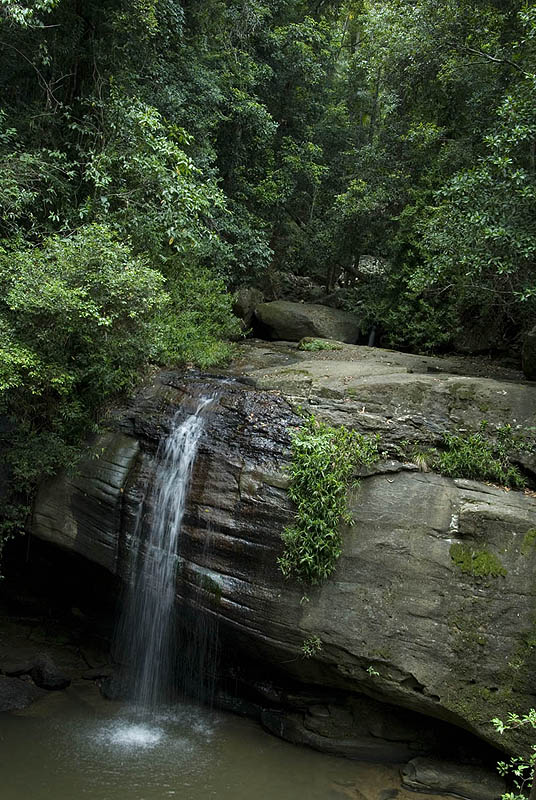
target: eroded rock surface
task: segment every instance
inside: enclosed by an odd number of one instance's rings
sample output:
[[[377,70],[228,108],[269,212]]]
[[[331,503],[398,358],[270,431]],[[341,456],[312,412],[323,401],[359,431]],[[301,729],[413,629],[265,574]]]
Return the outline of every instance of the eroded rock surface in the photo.
[[[457,724],[490,741],[499,742],[489,720],[510,710],[523,711],[535,705],[533,676],[536,665],[536,547],[536,499],[529,494],[418,471],[417,466],[398,462],[395,447],[402,440],[436,444],[445,430],[476,430],[482,418],[521,429],[535,425],[536,387],[507,372],[463,375],[463,360],[430,359],[354,346],[317,358],[288,347],[253,344],[244,347],[228,378],[204,378],[192,373],[162,373],[113,418],[110,431],[94,447],[101,457],[85,462],[76,478],[59,478],[42,487],[35,510],[34,534],[73,550],[125,577],[132,537],[145,498],[141,525],[150,526],[153,513],[148,492],[158,443],[169,429],[176,410],[193,411],[198,395],[216,392],[196,461],[184,523],[177,586],[178,603],[195,605],[218,622],[228,650],[302,684],[368,696],[372,700]],[[343,531],[344,549],[335,573],[324,585],[310,590],[283,578],[277,566],[281,531],[294,515],[286,491],[291,430],[299,424],[297,405],[334,424],[345,424],[364,433],[380,433],[386,459],[347,496],[354,526]],[[341,736],[336,724],[321,727],[305,709],[285,717],[283,725],[295,741],[307,727],[309,742],[328,750]],[[476,576],[464,569],[455,545],[470,553],[489,553],[501,564],[501,573]],[[322,645],[313,658],[304,658],[302,643],[313,635]],[[408,736],[396,747],[412,748]]]
[[[409,762],[402,772],[402,783],[403,787],[419,792],[444,792],[468,800],[499,800],[507,790],[506,782],[497,775],[493,775],[477,766],[437,761],[421,757],[417,757]]]

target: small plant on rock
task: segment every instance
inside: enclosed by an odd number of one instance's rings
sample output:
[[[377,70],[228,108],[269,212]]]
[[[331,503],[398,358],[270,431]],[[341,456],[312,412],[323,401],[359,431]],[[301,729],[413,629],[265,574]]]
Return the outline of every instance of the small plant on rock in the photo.
[[[447,449],[439,454],[438,463],[438,469],[442,474],[452,477],[462,477],[477,480],[488,480],[509,487],[520,489],[525,486],[525,480],[517,467],[510,463],[510,451],[519,450],[520,446],[513,436],[510,425],[499,428],[495,439],[490,438],[487,434],[487,422],[483,421],[478,432],[465,436],[456,435],[445,433],[443,438]]]
[[[509,775],[512,779],[515,791],[502,794],[502,800],[536,800],[536,783],[535,779],[536,765],[536,745],[532,745],[532,752],[526,756],[513,756],[507,762],[503,761],[498,762],[497,767],[500,774],[505,777]],[[505,722],[498,718],[493,718],[492,723],[499,734],[526,726],[536,727],[536,709],[530,709],[529,713],[521,716],[514,713],[509,713]]]
[[[327,339],[318,339],[306,337],[299,342],[298,346],[298,350],[311,352],[341,350],[342,348],[342,344],[336,341]]]
[[[306,658],[310,658],[318,654],[322,649],[322,642],[320,638],[316,635],[312,635],[304,640],[301,648],[303,656]]]

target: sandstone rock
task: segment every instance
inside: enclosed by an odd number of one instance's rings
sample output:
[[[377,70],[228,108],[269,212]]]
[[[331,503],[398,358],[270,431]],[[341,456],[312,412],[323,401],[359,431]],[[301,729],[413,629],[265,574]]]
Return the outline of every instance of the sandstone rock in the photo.
[[[154,454],[178,407],[194,409],[198,395],[216,388],[220,397],[208,411],[207,428],[201,439],[184,520],[177,586],[178,603],[217,620],[227,653],[240,653],[239,662],[255,664],[254,671],[279,674],[298,683],[370,698],[464,727],[488,741],[518,747],[524,732],[498,740],[489,719],[510,712],[512,692],[518,709],[534,707],[533,680],[536,656],[533,648],[536,558],[530,532],[536,529],[536,498],[475,482],[410,471],[391,460],[349,492],[347,503],[355,524],[343,530],[344,550],[334,575],[323,585],[307,591],[309,602],[302,602],[305,588],[283,578],[277,566],[282,528],[292,520],[293,510],[286,491],[291,430],[300,423],[292,403],[310,406],[320,418],[380,436],[388,447],[403,438],[431,443],[446,430],[476,429],[483,414],[494,424],[534,425],[536,387],[488,378],[452,375],[437,368],[446,361],[352,347],[315,360],[294,350],[250,345],[234,369],[240,380],[221,382],[163,372],[155,384],[142,390],[116,418],[117,434],[107,434],[104,459],[86,464],[77,479],[60,477],[41,488],[36,507],[34,532],[126,575],[129,550],[143,492],[151,478]],[[293,708],[285,718],[286,729],[319,747],[361,748],[362,740],[351,742],[342,719],[331,715],[328,730],[316,715]],[[492,553],[501,563],[506,574],[477,576],[462,571],[453,555],[452,545]],[[403,749],[412,737],[393,738],[387,714],[374,735]],[[314,634],[323,644],[313,659],[302,658],[303,641]],[[150,525],[155,511],[147,500],[143,525]],[[104,481],[94,479],[104,467]]]
[[[235,294],[233,300],[233,313],[242,321],[244,330],[248,330],[252,324],[255,310],[257,306],[263,303],[264,298],[262,292],[256,288],[248,287],[241,287]]]
[[[104,665],[102,666],[89,669],[84,672],[81,677],[85,680],[92,680],[107,679],[111,678],[114,672],[112,665]]]
[[[522,367],[526,378],[532,381],[536,381],[536,325],[526,334],[523,344],[522,353]]]
[[[18,710],[25,708],[45,694],[44,692],[36,687],[33,683],[13,677],[7,677],[0,674],[0,712],[4,712]]]
[[[259,305],[255,312],[257,318],[267,330],[272,339],[291,341],[299,341],[305,337],[317,337],[331,339],[344,342],[353,342],[357,341],[360,331],[358,322],[353,315],[343,311],[319,305],[307,303],[296,303],[285,301],[274,301]]]
[[[455,763],[443,762],[421,757],[417,757],[408,763],[402,770],[402,787],[416,791],[451,794],[456,797],[464,798],[464,800],[499,800],[507,789],[505,781],[498,775],[480,767]]]
[[[115,572],[118,542],[115,529],[120,523],[124,489],[138,454],[139,444],[135,439],[115,434],[105,434],[97,438],[93,448],[96,457],[84,459],[78,466],[76,475],[64,477],[62,481],[53,481],[43,484],[39,492],[33,524],[35,534],[64,548],[72,550]],[[61,507],[63,516],[60,522],[57,518],[57,512]]]

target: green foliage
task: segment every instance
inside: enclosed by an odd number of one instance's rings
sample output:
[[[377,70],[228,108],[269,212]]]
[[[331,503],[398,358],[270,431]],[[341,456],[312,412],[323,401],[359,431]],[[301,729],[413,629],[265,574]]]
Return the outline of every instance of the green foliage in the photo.
[[[115,90],[102,109],[102,122],[93,146],[88,150],[84,178],[90,193],[80,212],[80,217],[108,223],[119,233],[126,234],[136,250],[164,262],[178,255],[188,255],[189,260],[210,250],[210,244],[214,235],[206,222],[215,212],[224,207],[224,197],[212,181],[207,181],[183,148],[190,143],[190,135],[177,126],[167,124],[158,110],[136,97],[124,96]]]
[[[507,761],[500,761],[497,765],[498,770],[501,775],[511,777],[515,790],[502,795],[501,800],[530,800],[533,796],[534,773],[536,768],[536,745],[532,745],[530,754],[520,756],[513,756]],[[512,712],[508,714],[506,721],[494,717],[492,723],[499,734],[527,726],[536,728],[536,712],[533,708],[527,714],[519,715]]]
[[[510,456],[512,448],[515,444],[510,426],[506,426],[497,430],[497,437],[494,441],[486,434],[487,428],[487,422],[482,422],[479,432],[465,436],[444,434],[444,441],[447,449],[440,453],[437,461],[439,472],[451,477],[463,477],[478,480],[488,480],[507,486],[519,489],[525,487],[525,481],[518,468],[510,464]]]
[[[156,358],[161,364],[174,365],[179,363],[194,362],[205,369],[228,360],[233,352],[233,347],[228,340],[240,338],[241,334],[239,321],[232,313],[232,297],[226,291],[222,280],[212,277],[208,271],[200,269],[183,269],[169,281],[169,301],[158,316],[156,327]]]
[[[45,13],[50,12],[61,0],[30,0],[24,4],[21,3],[16,0],[0,0],[0,25],[5,22],[25,28],[34,26],[38,27],[43,24],[38,15],[43,12]]]
[[[475,294],[478,298],[480,315],[486,314],[494,325],[499,321],[519,323],[522,318],[534,318],[536,291],[536,180],[534,170],[534,155],[531,151],[536,133],[536,75],[516,87],[516,92],[505,97],[497,112],[497,122],[485,138],[486,155],[470,168],[454,175],[436,195],[436,205],[424,229],[425,265],[414,276],[415,285],[455,288],[455,297],[460,313],[473,307]]]
[[[0,347],[0,410],[13,420],[14,431],[8,435],[11,449],[8,453],[18,489],[27,488],[39,477],[52,474],[58,466],[72,461],[81,437],[86,432],[95,411],[109,397],[131,386],[139,368],[154,352],[154,316],[167,302],[162,275],[118,241],[106,226],[92,225],[81,228],[72,238],[50,237],[41,247],[0,251],[0,328],[2,332]]]
[[[302,653],[305,658],[310,658],[315,656],[322,651],[322,642],[320,638],[316,635],[312,635],[304,640],[301,647]]]
[[[488,577],[497,577],[506,575],[506,571],[497,556],[485,549],[473,550],[469,545],[458,543],[453,543],[450,548],[450,556],[455,565],[460,569],[463,574],[467,574],[477,578]]]
[[[312,352],[323,351],[330,351],[343,349],[340,343],[331,340],[308,338],[304,338],[299,342],[298,347],[299,350]]]
[[[292,455],[289,496],[296,506],[296,518],[294,524],[283,531],[284,551],[278,562],[285,577],[293,576],[304,582],[316,584],[326,579],[334,571],[342,546],[340,521],[350,524],[351,520],[346,511],[346,493],[348,483],[358,465],[370,466],[379,459],[378,438],[370,439],[343,427],[336,428],[325,425],[310,416],[292,437]]]

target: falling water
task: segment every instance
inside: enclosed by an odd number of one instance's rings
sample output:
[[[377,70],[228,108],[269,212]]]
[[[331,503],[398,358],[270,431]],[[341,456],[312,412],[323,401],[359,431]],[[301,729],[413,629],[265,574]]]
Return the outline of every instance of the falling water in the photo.
[[[175,578],[178,559],[180,533],[191,474],[204,422],[203,411],[212,399],[202,397],[194,414],[182,419],[178,415],[168,437],[161,443],[157,456],[157,465],[150,503],[153,519],[145,541],[141,541],[144,529],[142,513],[133,538],[131,583],[119,630],[119,658],[129,670],[127,692],[135,703],[143,709],[152,710],[168,699],[173,686],[176,650],[176,642],[174,618],[175,610]]]

